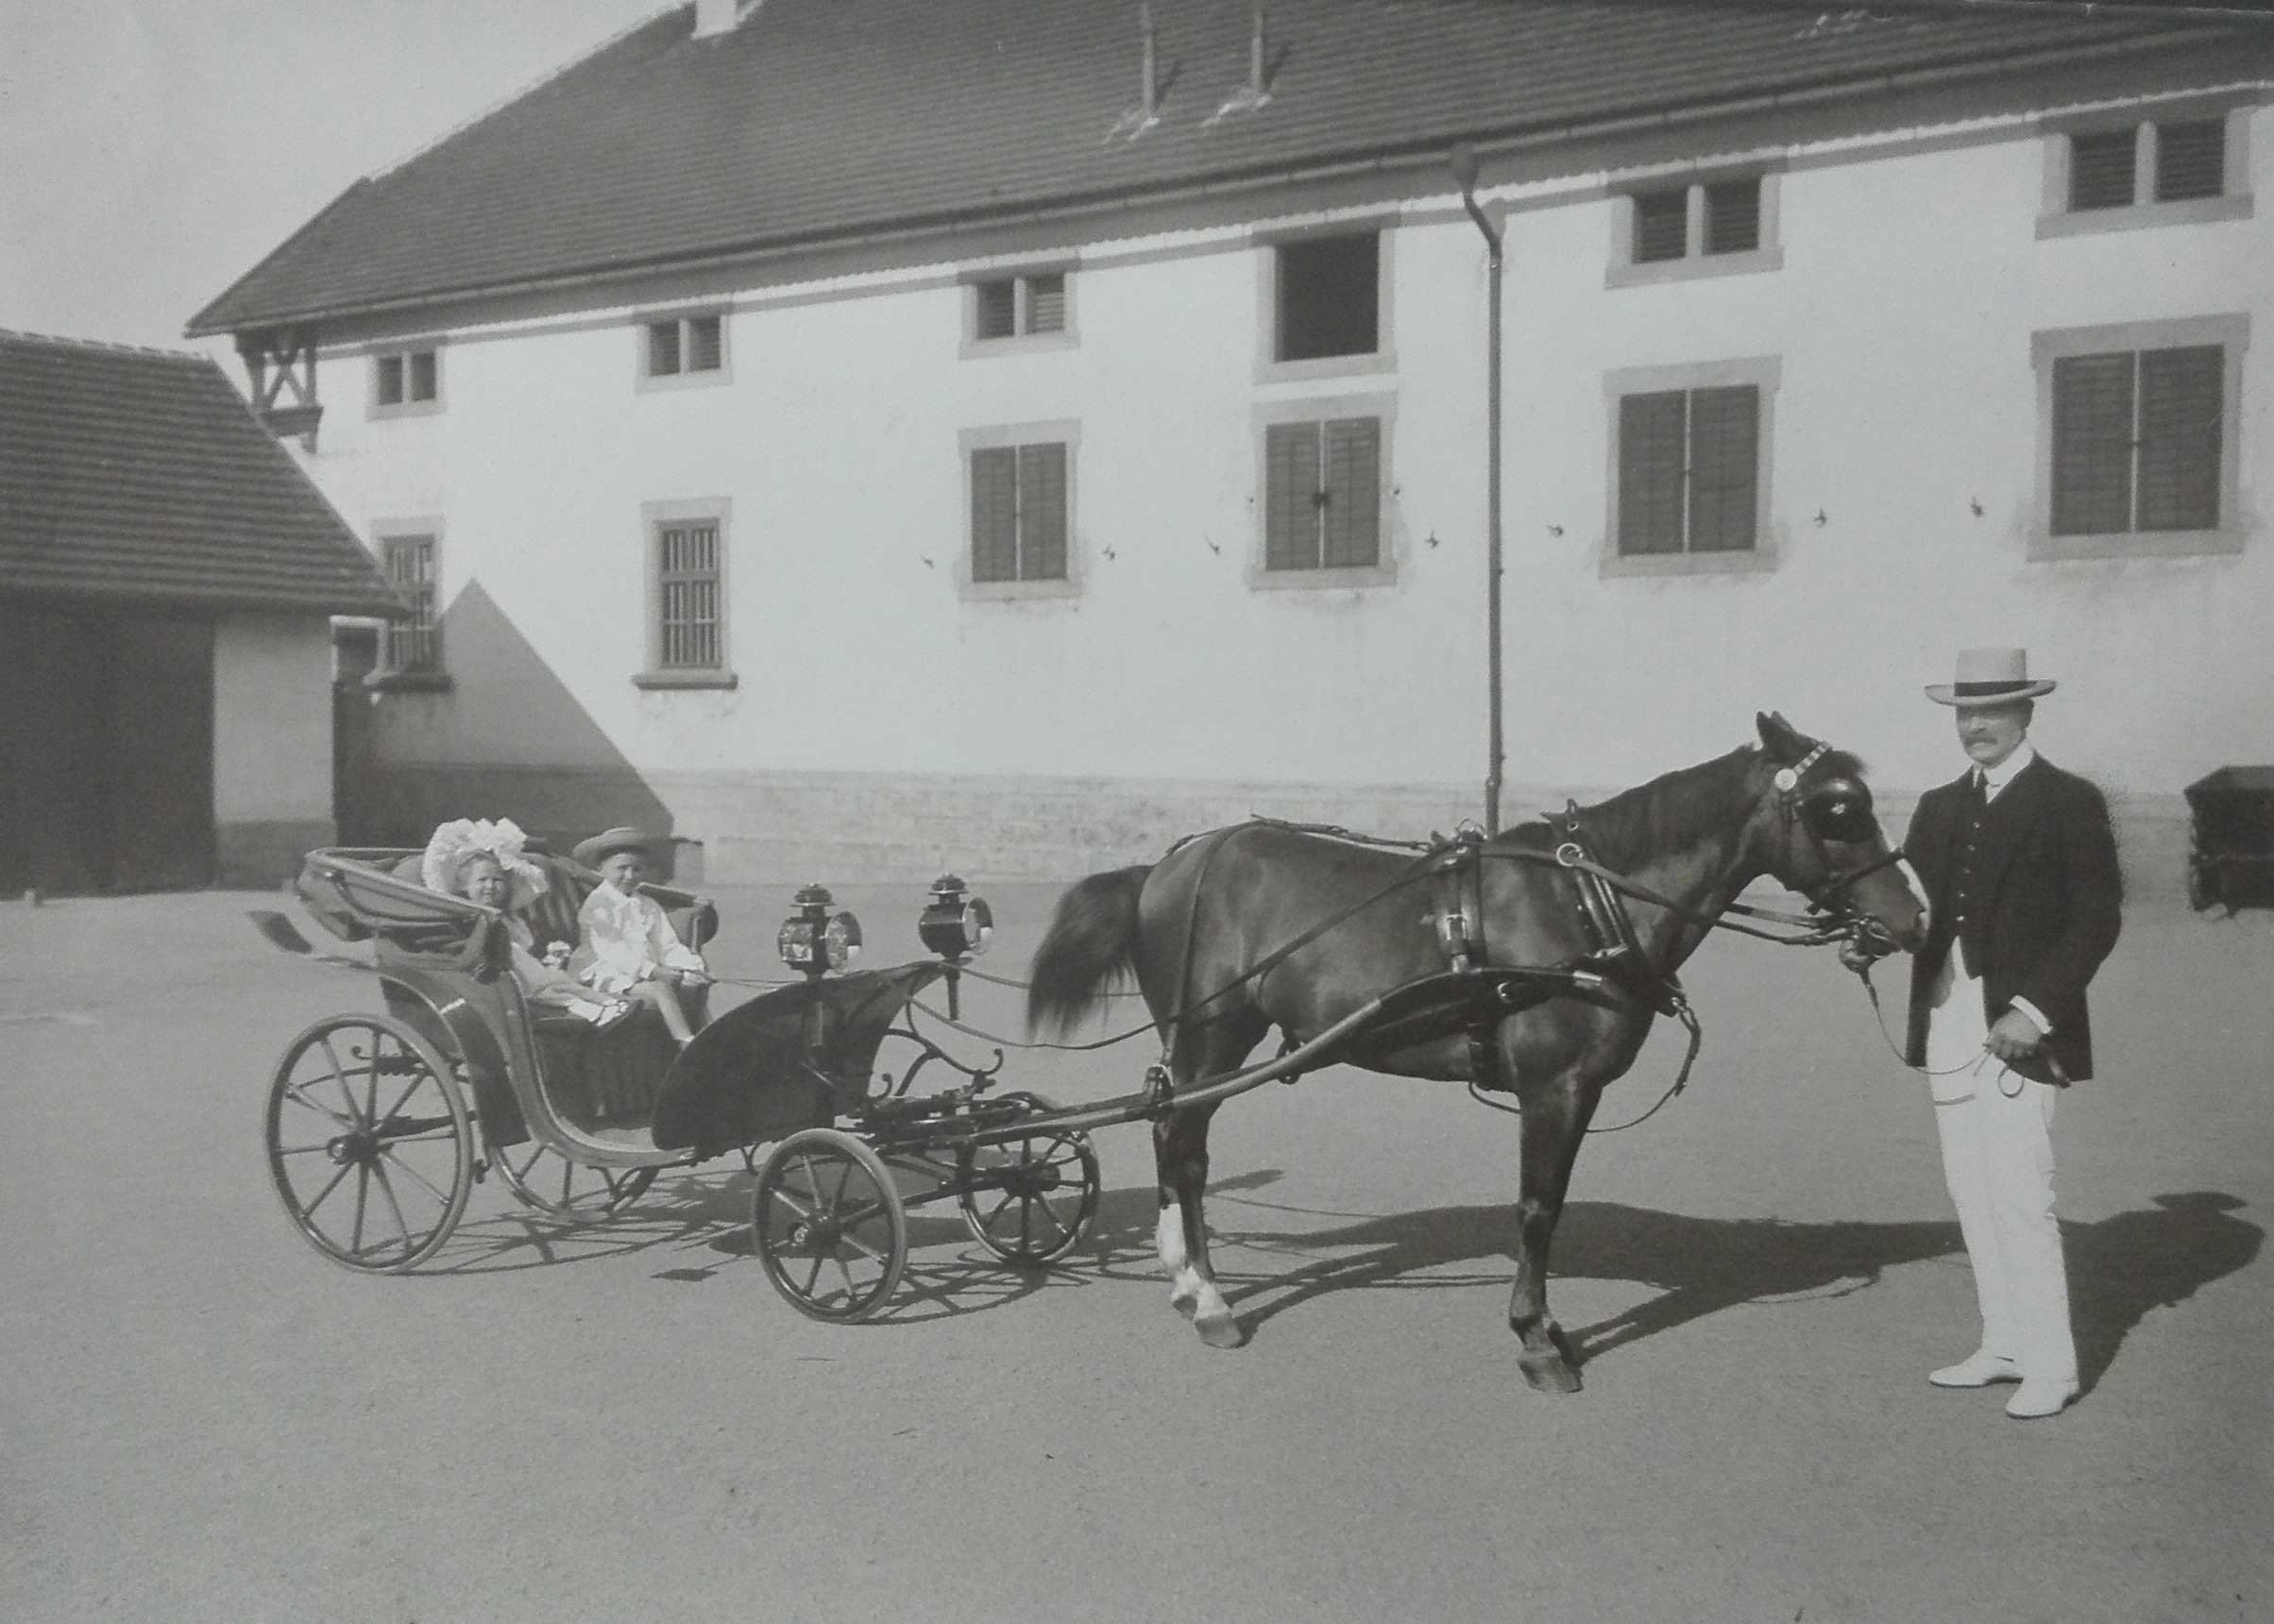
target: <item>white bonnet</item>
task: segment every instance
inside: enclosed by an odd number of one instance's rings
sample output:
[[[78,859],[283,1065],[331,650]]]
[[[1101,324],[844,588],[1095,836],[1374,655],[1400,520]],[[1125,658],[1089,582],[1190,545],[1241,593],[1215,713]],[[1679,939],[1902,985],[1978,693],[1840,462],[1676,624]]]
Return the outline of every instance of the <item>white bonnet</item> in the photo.
[[[484,855],[494,858],[508,877],[511,907],[521,910],[549,888],[543,871],[524,854],[525,833],[510,820],[459,820],[444,822],[433,833],[422,856],[421,876],[428,888],[458,895],[462,867],[470,856]]]

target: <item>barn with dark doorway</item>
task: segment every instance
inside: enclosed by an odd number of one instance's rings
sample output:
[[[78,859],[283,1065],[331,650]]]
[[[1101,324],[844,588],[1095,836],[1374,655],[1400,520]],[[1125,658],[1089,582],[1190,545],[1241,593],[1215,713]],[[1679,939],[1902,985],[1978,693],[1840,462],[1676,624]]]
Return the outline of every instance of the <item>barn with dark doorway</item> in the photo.
[[[0,889],[86,893],[274,881],[335,834],[331,616],[398,614],[401,606],[358,539],[208,358],[0,331],[0,659],[8,696],[0,708]]]

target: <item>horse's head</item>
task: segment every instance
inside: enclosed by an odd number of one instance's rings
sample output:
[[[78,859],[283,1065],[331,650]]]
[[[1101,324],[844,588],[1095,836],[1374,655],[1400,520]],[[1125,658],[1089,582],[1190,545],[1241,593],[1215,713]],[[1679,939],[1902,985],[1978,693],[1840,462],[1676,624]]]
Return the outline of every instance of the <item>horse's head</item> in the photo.
[[[1859,760],[1800,734],[1776,712],[1756,718],[1763,751],[1755,770],[1759,796],[1746,834],[1750,849],[1765,871],[1821,909],[1874,921],[1888,941],[1908,952],[1925,939],[1926,909],[1879,825]]]

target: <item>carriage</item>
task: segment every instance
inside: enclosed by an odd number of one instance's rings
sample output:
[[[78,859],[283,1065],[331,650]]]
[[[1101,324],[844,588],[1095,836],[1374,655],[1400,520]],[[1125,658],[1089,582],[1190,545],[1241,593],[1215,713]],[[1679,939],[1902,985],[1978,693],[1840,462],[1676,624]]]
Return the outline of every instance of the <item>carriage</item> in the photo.
[[[913,1026],[912,1003],[937,982],[954,983],[992,929],[984,905],[950,875],[934,887],[923,929],[942,956],[879,971],[850,970],[858,925],[810,887],[780,937],[785,958],[806,974],[721,1015],[680,1050],[646,1013],[604,1030],[528,999],[507,968],[501,913],[422,886],[416,851],[329,848],[309,854],[293,888],[313,919],[345,941],[369,941],[384,1011],[329,1014],[288,1043],[267,1093],[264,1127],[272,1180],[294,1225],[328,1259],[361,1273],[403,1273],[437,1258],[460,1222],[474,1185],[493,1174],[527,1207],[566,1225],[600,1223],[635,1203],[660,1175],[738,1151],[754,1173],[753,1247],[776,1289],[801,1311],[826,1321],[864,1319],[887,1302],[906,1267],[908,1208],[952,1199],[978,1243],[1012,1263],[1044,1265],[1077,1245],[1096,1210],[1100,1175],[1086,1134],[1052,1124],[1041,1095],[993,1090],[1002,1058],[967,1066]],[[539,855],[549,882],[532,930],[573,937],[575,908],[599,877],[566,858]],[[716,929],[716,909],[681,889],[649,885],[683,939],[699,948]],[[279,946],[308,948],[278,915],[255,917]],[[955,1080],[937,1092],[913,1091],[926,1074]]]
[[[1137,1092],[1074,1108],[994,1085],[1002,1061],[965,1065],[915,1026],[920,993],[942,982],[950,1001],[990,928],[985,909],[952,874],[936,883],[919,932],[938,957],[882,970],[851,970],[858,926],[817,886],[805,889],[778,944],[801,977],[724,1013],[674,1053],[630,1022],[619,1039],[531,1007],[507,970],[504,915],[418,885],[414,853],[330,850],[310,854],[296,888],[318,921],[348,939],[371,939],[387,1013],[329,1016],[289,1046],[268,1094],[267,1148],[278,1193],[301,1233],[335,1261],[371,1273],[407,1270],[436,1256],[459,1220],[472,1182],[493,1169],[521,1200],[567,1223],[598,1221],[636,1200],[660,1173],[738,1151],[753,1173],[752,1247],[783,1297],[820,1320],[867,1319],[890,1299],[907,1266],[908,1208],[951,1199],[980,1243],[1012,1263],[1045,1264],[1076,1246],[1097,1210],[1100,1181],[1089,1132],[1116,1123],[1151,1123],[1161,1202],[1158,1245],[1175,1305],[1214,1346],[1246,1340],[1212,1275],[1202,1210],[1210,1118],[1233,1094],[1339,1062],[1395,1075],[1455,1079],[1513,1099],[1522,1120],[1518,1268],[1508,1313],[1525,1379],[1544,1391],[1577,1390],[1572,1350],[1545,1304],[1546,1256],[1576,1152],[1605,1086],[1627,1072],[1655,1017],[1680,1019],[1690,1045],[1665,1102],[1684,1085],[1701,1036],[1675,971],[1709,931],[1724,927],[1797,947],[1849,943],[1858,968],[1924,937],[1925,910],[1883,837],[1858,759],[1763,712],[1758,741],[1583,808],[1488,837],[1474,829],[1414,843],[1259,818],[1178,843],[1162,861],[1088,876],[1063,894],[1026,985],[1030,1024],[1065,1027],[1096,1007],[1116,976],[1137,981],[1162,1051]],[[1737,894],[1764,875],[1808,899],[1806,916],[1741,904]],[[715,922],[690,894],[648,887],[697,944]],[[551,856],[548,897],[571,909],[599,877]],[[932,1067],[959,1081],[926,1095],[911,1086]],[[1747,913],[1799,933],[1781,937],[1723,917]],[[1260,1065],[1250,1052],[1277,1026],[1282,1047]]]

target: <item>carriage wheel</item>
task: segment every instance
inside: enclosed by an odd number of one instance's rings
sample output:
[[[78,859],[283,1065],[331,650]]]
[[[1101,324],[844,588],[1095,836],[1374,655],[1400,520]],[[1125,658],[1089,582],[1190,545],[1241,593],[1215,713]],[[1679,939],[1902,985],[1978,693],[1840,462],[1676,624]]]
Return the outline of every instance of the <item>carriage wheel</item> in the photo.
[[[492,1147],[491,1163],[519,1200],[553,1219],[574,1225],[597,1224],[613,1216],[642,1196],[657,1177],[656,1167],[619,1168],[574,1160],[535,1139],[508,1149]]]
[[[958,1202],[972,1236],[997,1255],[1015,1263],[1036,1265],[1052,1261],[1073,1248],[1087,1231],[1098,1206],[1101,1182],[1096,1156],[1087,1134],[1039,1125],[1031,1137],[959,1152],[962,1186]],[[1043,1096],[1019,1091],[1003,1097],[1027,1104],[1037,1113],[1059,1108]],[[980,1189],[970,1188],[974,1179],[984,1181]]]
[[[755,1247],[770,1280],[790,1304],[812,1318],[851,1323],[871,1316],[895,1290],[906,1265],[908,1246],[904,1207],[889,1168],[864,1142],[837,1129],[809,1128],[791,1135],[776,1147],[760,1171],[753,1206]]]
[[[276,1072],[265,1108],[265,1131],[272,1179],[289,1215],[305,1237],[329,1258],[350,1269],[372,1273],[401,1273],[429,1259],[450,1238],[467,1204],[475,1164],[475,1130],[457,1082],[441,1056],[412,1028],[389,1016],[360,1014],[329,1017],[312,1025],[289,1045]]]

